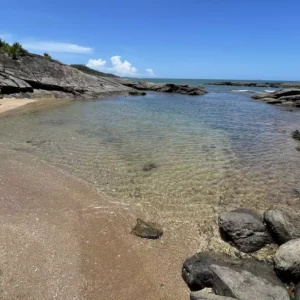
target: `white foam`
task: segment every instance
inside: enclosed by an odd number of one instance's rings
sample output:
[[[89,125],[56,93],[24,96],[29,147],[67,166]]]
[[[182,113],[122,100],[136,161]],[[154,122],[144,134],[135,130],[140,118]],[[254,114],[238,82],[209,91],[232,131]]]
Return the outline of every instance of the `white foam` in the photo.
[[[255,91],[251,90],[232,90],[232,92],[241,93],[245,92],[249,92],[253,93]]]

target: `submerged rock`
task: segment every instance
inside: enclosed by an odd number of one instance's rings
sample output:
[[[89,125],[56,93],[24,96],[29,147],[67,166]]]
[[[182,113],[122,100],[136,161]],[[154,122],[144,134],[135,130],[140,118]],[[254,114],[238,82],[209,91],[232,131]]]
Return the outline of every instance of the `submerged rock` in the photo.
[[[154,163],[148,163],[143,166],[143,171],[146,172],[150,171],[157,168],[157,165]]]
[[[183,265],[182,274],[183,278],[192,291],[202,290],[206,287],[212,288],[215,294],[241,300],[256,300],[260,299],[269,300],[288,300],[289,296],[284,286],[276,276],[271,266],[252,259],[235,260],[224,254],[210,253],[199,253],[186,260]],[[196,299],[214,299],[222,300],[222,297],[218,298],[193,298]],[[195,293],[192,293],[190,298],[194,297]]]
[[[274,260],[275,265],[275,269],[279,277],[285,282],[289,283],[291,282],[296,284],[300,282],[300,239],[294,239],[280,246],[279,250],[276,252]]]
[[[138,218],[137,221],[137,223],[133,229],[131,233],[142,238],[153,239],[158,239],[163,235],[163,231],[161,227],[157,224],[150,222],[146,222]]]
[[[292,132],[292,138],[298,140],[300,140],[300,131],[298,130],[296,130]]]
[[[134,91],[130,91],[128,94],[131,96],[145,96],[146,94],[146,92]]]
[[[287,220],[285,215],[282,211],[278,210],[270,210],[272,209],[268,210],[264,213],[264,220],[275,242],[280,245],[285,243],[293,239],[292,226],[291,224],[288,224],[288,220]]]
[[[237,209],[235,210],[221,213],[219,216],[219,222],[220,232],[224,240],[228,242],[239,250],[246,253],[251,253],[256,251],[262,248],[266,245],[273,242],[272,238],[268,230],[265,225],[261,216],[256,212],[252,210],[248,209]]]

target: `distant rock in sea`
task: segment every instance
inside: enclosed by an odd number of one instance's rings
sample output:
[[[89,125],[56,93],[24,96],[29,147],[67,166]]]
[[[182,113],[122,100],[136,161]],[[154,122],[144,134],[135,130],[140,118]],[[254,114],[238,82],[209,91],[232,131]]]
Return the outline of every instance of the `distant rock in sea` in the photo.
[[[203,95],[207,93],[203,87],[197,86],[198,87],[193,86],[176,84],[168,83],[154,83],[141,81],[137,82],[133,82],[125,80],[119,79],[119,82],[129,87],[133,88],[137,90],[147,90],[159,92],[172,93],[176,93],[180,94],[196,96]]]
[[[278,88],[300,88],[300,82],[283,83],[277,82],[256,82],[238,81],[224,81],[220,82],[208,83],[208,85],[228,86],[234,86],[253,87],[259,87]]]

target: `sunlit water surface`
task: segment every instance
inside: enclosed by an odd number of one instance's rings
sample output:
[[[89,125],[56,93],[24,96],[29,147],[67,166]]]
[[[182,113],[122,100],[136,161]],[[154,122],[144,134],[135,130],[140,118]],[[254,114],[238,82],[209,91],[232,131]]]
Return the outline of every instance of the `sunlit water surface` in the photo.
[[[8,148],[30,153],[87,181],[109,196],[114,202],[127,207],[138,205],[148,218],[159,222],[180,234],[192,227],[191,234],[195,234],[195,230],[214,233],[210,226],[218,211],[242,206],[263,209],[270,206],[288,207],[299,202],[292,190],[299,185],[300,173],[300,153],[295,149],[297,144],[291,137],[291,131],[300,127],[300,112],[287,110],[251,100],[248,93],[237,93],[229,91],[227,87],[217,87],[204,96],[200,97],[153,93],[149,93],[144,97],[119,97],[98,101],[76,101],[62,107],[30,114],[0,119],[0,147]],[[157,166],[149,171],[142,170],[147,163]]]

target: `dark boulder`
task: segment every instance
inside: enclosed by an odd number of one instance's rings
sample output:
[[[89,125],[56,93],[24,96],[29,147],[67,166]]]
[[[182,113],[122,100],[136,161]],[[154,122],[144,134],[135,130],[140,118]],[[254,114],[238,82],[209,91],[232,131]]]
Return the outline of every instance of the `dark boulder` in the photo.
[[[153,239],[158,239],[163,235],[163,231],[161,227],[157,224],[150,222],[146,222],[138,218],[137,220],[137,224],[135,226],[132,231],[132,235],[133,234],[142,238]]]
[[[289,296],[284,286],[276,276],[271,266],[257,261],[253,259],[243,259],[241,260],[233,259],[224,254],[214,254],[203,252],[205,253],[199,253],[186,260],[183,265],[182,274],[183,278],[192,291],[196,291],[201,290],[207,287],[212,288],[216,295],[230,297],[241,300],[256,300],[260,299],[269,300],[288,300]]]
[[[278,210],[274,210],[270,209],[271,210],[267,210],[264,214],[264,220],[275,242],[280,245],[285,243],[292,239],[293,239],[293,234],[292,225],[287,223],[289,222],[288,221],[285,215],[282,211]]]
[[[239,250],[246,253],[251,253],[256,251],[262,248],[266,245],[273,242],[272,238],[263,221],[262,217],[256,212],[252,210],[248,209],[237,209],[235,210],[221,213],[219,217],[219,221],[220,233],[224,240],[228,242]]]
[[[279,277],[285,282],[289,283],[291,282],[296,284],[300,282],[300,239],[294,239],[282,245],[281,245],[275,255],[274,261],[275,265],[275,269]]]

